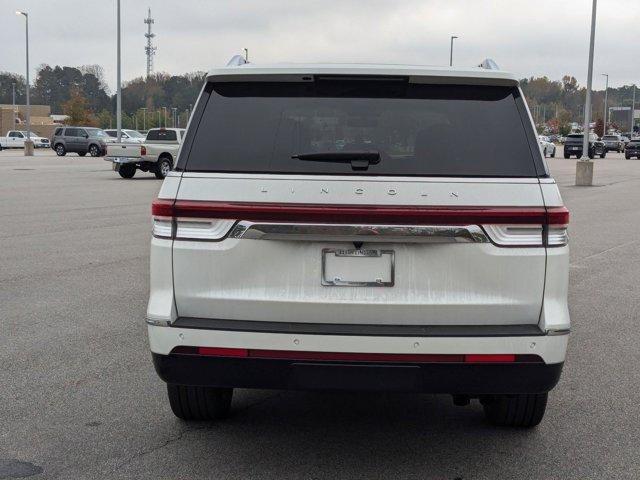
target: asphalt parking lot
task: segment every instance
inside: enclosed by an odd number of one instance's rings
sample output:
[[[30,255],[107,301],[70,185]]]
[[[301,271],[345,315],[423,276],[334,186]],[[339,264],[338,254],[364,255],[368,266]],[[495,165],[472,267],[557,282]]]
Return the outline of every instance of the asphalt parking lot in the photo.
[[[144,319],[148,288],[148,256],[150,203],[162,184],[151,175],[139,172],[133,180],[122,180],[103,159],[70,155],[59,159],[46,150],[26,159],[20,151],[2,151],[0,163],[0,478],[30,473],[42,478],[84,479],[89,478],[315,478],[501,479],[510,478],[640,478],[640,394],[640,162],[613,153],[595,161],[595,187],[573,187],[575,159],[547,159],[571,213],[571,278],[570,301],[573,324],[569,356],[561,382],[551,394],[546,417],[538,428],[528,431],[493,428],[486,423],[478,403],[462,408],[453,406],[450,397],[425,395],[329,394],[239,390],[234,397],[232,417],[217,424],[185,424],[171,414],[162,382],[155,375],[148,352]]]

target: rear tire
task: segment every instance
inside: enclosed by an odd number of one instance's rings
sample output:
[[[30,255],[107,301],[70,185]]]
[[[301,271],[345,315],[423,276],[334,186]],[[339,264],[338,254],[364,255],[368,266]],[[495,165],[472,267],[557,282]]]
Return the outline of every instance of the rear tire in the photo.
[[[547,404],[548,394],[545,393],[541,394],[527,394],[505,395],[497,395],[483,401],[484,411],[487,419],[494,425],[524,428],[530,428],[539,424],[544,416]]]
[[[155,166],[154,171],[154,175],[159,179],[164,179],[173,166],[170,159],[166,157],[161,157]]]
[[[84,157],[86,154],[86,152],[78,152],[78,154],[79,156]]]
[[[184,420],[202,420],[209,421],[223,418],[227,416],[230,409],[233,393],[233,388],[222,388],[195,386],[187,386],[167,384],[167,388],[168,396],[171,408],[175,416]]]
[[[595,158],[595,149],[589,149],[588,152],[588,158],[593,159]]]
[[[127,178],[128,179],[133,178],[136,172],[136,168],[135,165],[131,164],[122,164],[119,169],[118,171],[119,175],[123,178]]]
[[[90,145],[88,152],[93,157],[98,157],[100,154],[100,148],[96,145],[94,144]]]
[[[604,152],[600,154],[600,158],[605,158],[607,153],[606,151],[602,151]]]
[[[566,159],[568,159],[572,156],[570,155],[566,153],[565,152],[564,157]]]
[[[55,149],[57,156],[65,156],[66,154],[66,150],[63,144],[57,144],[55,147]]]
[[[625,155],[625,159],[631,159],[631,156],[629,155]]]

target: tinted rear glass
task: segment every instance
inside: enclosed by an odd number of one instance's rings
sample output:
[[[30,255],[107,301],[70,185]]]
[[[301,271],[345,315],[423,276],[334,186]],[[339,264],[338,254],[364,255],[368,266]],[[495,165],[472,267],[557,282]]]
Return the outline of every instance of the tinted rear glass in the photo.
[[[147,135],[146,141],[173,141],[177,140],[176,131],[172,130],[150,130]]]
[[[448,176],[537,176],[532,151],[517,102],[522,102],[515,88],[491,86],[419,85],[400,80],[394,81],[317,80],[305,83],[223,83],[208,85],[209,98],[195,133],[187,159],[178,165],[187,171],[279,173]],[[343,163],[298,160],[291,157],[298,154],[357,152],[380,152],[380,162],[363,171],[354,171],[349,162]],[[536,150],[535,137],[531,131],[530,137]]]
[[[75,137],[79,135],[78,130],[79,129],[73,128],[67,128],[65,131],[65,136]]]

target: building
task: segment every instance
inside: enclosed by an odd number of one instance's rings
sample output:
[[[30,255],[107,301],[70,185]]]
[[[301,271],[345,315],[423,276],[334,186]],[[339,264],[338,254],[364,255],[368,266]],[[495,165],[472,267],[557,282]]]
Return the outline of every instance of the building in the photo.
[[[58,125],[51,114],[51,108],[47,105],[30,105],[31,132],[43,137],[50,138],[53,134],[54,129]],[[16,124],[14,128],[13,121],[12,105],[0,104],[0,136],[4,136],[10,130],[26,130],[26,105],[16,105],[16,112],[15,114]]]

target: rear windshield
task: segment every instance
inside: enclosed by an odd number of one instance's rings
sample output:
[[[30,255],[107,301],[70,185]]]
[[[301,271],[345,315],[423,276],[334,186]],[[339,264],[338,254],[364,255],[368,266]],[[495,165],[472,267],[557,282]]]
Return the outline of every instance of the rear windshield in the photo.
[[[607,135],[602,138],[605,140],[618,140],[618,137],[616,136]]]
[[[165,130],[159,129],[157,130],[150,130],[147,135],[146,141],[177,141],[177,136],[176,131],[172,130]]]
[[[442,176],[511,176],[536,177],[536,167],[531,143],[538,148],[530,122],[523,120],[523,104],[517,89],[511,87],[410,84],[405,80],[394,81],[330,80],[301,83],[228,83],[208,84],[202,101],[204,105],[196,132],[190,131],[191,149],[178,161],[178,168],[189,171],[312,174]],[[377,163],[371,161],[366,169],[356,169],[344,156],[351,153],[379,154]],[[544,167],[539,159],[538,170],[542,174]],[[299,154],[307,159],[292,158]]]

